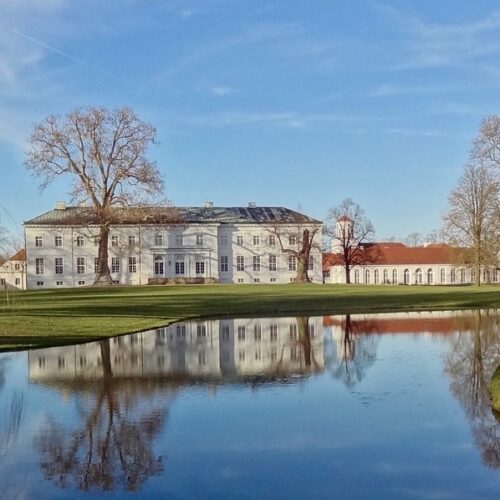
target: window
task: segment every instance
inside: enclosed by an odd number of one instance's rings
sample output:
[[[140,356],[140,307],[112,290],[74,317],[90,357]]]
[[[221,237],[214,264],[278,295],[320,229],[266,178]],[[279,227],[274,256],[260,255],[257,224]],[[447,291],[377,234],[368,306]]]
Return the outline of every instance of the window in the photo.
[[[450,281],[451,283],[455,283],[456,279],[456,273],[455,269],[452,269],[450,275]]]
[[[78,285],[81,286],[85,285],[85,281],[80,280],[79,282],[78,280]]]
[[[407,285],[410,283],[410,273],[408,269],[405,269],[404,272],[403,278],[403,282],[406,286]]]
[[[270,341],[273,342],[277,341],[278,329],[278,325],[276,324],[271,324],[270,327]]]
[[[275,246],[276,244],[276,236],[274,235],[270,235],[269,238],[269,246]]]
[[[62,247],[63,245],[63,240],[62,236],[58,235],[59,236],[55,236],[55,247]]]
[[[292,246],[297,244],[297,239],[295,235],[290,235],[289,238],[289,245]]]
[[[240,283],[244,283],[244,279],[240,278],[238,278],[237,282]]]
[[[117,236],[113,236],[112,235],[111,240],[112,247],[117,247],[119,244],[119,237]]]
[[[459,272],[459,279],[460,283],[464,283],[465,281],[465,269],[461,268]],[[483,281],[487,282],[487,275],[485,270],[483,273]]]
[[[354,280],[355,284],[359,284],[360,280],[360,274],[358,269],[357,268],[354,272]]]
[[[220,259],[220,271],[223,272],[227,272],[228,270],[228,256],[221,256]]]
[[[243,237],[244,236],[237,236],[237,244],[240,246],[242,246],[244,242]]]
[[[196,245],[200,246],[204,244],[204,235],[202,234],[197,234],[196,237]]]
[[[155,246],[163,246],[164,242],[164,238],[163,234],[157,234],[159,233],[155,234],[154,242]]]
[[[269,255],[269,271],[276,271],[277,269],[277,260],[276,255]]]
[[[244,350],[240,350],[239,353],[239,361],[244,361],[245,359],[245,352]]]
[[[43,237],[41,236],[36,236],[35,239],[35,246],[38,247],[42,247],[43,245]]]
[[[227,246],[228,244],[228,239],[227,235],[222,235],[221,238],[221,246]]]
[[[257,272],[260,271],[260,256],[253,256],[253,271]]]
[[[35,261],[35,274],[39,275],[43,275],[45,272],[45,262],[44,258],[36,258]]]
[[[237,328],[238,334],[238,340],[240,341],[244,341],[245,339],[245,326],[238,326],[238,330]]]
[[[377,269],[375,270],[374,271],[374,284],[379,284],[379,270]]]
[[[20,266],[19,264],[15,264],[14,269],[16,270],[14,271],[18,271],[20,270]]]
[[[398,276],[397,269],[393,269],[392,274],[392,282],[393,284],[397,284],[398,280]]]
[[[294,255],[289,255],[288,263],[289,271],[296,271],[296,256]]]
[[[202,324],[198,324],[197,327],[197,339],[206,338],[206,325]]]
[[[55,258],[55,274],[63,274],[64,270],[63,269],[63,258],[57,257],[59,258]]]
[[[114,273],[118,273],[120,270],[120,265],[119,258],[117,257],[112,257],[111,262],[111,272]]]
[[[176,246],[181,247],[183,246],[183,235],[176,235]]]
[[[244,271],[245,269],[244,256],[237,256],[237,271]]]
[[[311,271],[314,270],[314,257],[310,255],[308,259],[307,268],[307,270]]]
[[[422,270],[421,269],[417,269],[415,273],[415,280],[416,284],[422,284],[423,280]]]
[[[134,246],[136,243],[136,239],[134,235],[132,235],[128,237],[128,242],[129,246]]]
[[[37,286],[43,286],[44,284],[44,282],[42,281],[37,281]]]
[[[389,274],[387,269],[384,269],[383,274],[383,282],[384,284],[388,284],[389,282]]]
[[[77,248],[78,247],[83,247],[85,243],[84,238],[83,236],[77,236],[76,241]]]
[[[197,363],[201,366],[206,364],[206,355],[204,351],[200,351],[198,355],[198,359],[199,363]]]
[[[134,256],[128,258],[128,269],[129,273],[136,273],[137,271],[137,258]]]
[[[440,271],[440,279],[441,283],[445,283],[446,280],[445,275],[445,270],[443,267]]]
[[[97,274],[99,271],[99,258],[95,258],[94,261],[94,272]]]
[[[160,256],[156,256],[154,260],[154,274],[157,276],[163,276],[164,274],[164,259]]]
[[[254,278],[254,283],[260,283],[260,278]]]
[[[15,285],[17,286],[21,284],[21,279],[19,278],[15,278]]]
[[[83,257],[77,257],[77,274],[85,274],[85,258]]]
[[[271,283],[275,283],[276,282],[276,278],[275,277],[271,277],[270,280]]]
[[[175,263],[175,274],[178,275],[183,275],[185,271],[185,264],[183,260],[177,260]]]
[[[256,324],[255,326],[254,324],[254,340],[260,342],[262,338],[261,331],[261,326],[260,324]]]
[[[365,284],[370,284],[370,282],[371,274],[369,269],[366,269],[365,272]]]
[[[205,262],[203,261],[197,261],[196,260],[195,265],[196,274],[200,274],[201,275],[205,274]]]
[[[254,235],[253,238],[253,245],[255,246],[259,246],[260,244],[260,236],[256,235]]]
[[[56,281],[56,286],[61,286],[63,285],[63,281]]]
[[[5,286],[5,278],[0,278],[0,286]]]
[[[433,284],[433,271],[430,267],[427,272],[427,283],[429,284]]]

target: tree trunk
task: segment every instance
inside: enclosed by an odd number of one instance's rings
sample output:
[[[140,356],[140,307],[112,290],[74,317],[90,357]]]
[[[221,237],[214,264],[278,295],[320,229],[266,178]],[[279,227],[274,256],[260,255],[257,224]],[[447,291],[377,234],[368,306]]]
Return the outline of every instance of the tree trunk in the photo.
[[[104,286],[112,284],[112,281],[108,264],[108,248],[109,230],[109,226],[105,223],[100,225],[99,241],[98,250],[98,262],[96,275],[94,285],[99,285]]]
[[[307,262],[304,262],[300,255],[297,259],[297,272],[295,280],[295,282],[307,283],[309,281],[307,269]]]
[[[349,265],[347,264],[345,264],[345,266],[346,284],[350,284],[351,283],[350,274],[351,269]]]

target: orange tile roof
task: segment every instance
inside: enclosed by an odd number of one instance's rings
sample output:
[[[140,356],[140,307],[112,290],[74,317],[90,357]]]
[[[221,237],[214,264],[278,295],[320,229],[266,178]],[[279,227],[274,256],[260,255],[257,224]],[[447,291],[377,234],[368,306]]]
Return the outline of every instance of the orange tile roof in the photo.
[[[13,256],[8,260],[13,261],[25,261],[26,259],[26,254],[25,249],[21,249]]]
[[[425,246],[408,247],[402,243],[396,242],[378,242],[363,245],[363,249],[366,265],[421,265],[452,264],[458,262],[458,258],[461,250],[445,244],[433,244]],[[342,265],[342,254],[323,253],[323,270],[329,270],[331,266],[338,265]],[[359,264],[364,263],[361,257]]]

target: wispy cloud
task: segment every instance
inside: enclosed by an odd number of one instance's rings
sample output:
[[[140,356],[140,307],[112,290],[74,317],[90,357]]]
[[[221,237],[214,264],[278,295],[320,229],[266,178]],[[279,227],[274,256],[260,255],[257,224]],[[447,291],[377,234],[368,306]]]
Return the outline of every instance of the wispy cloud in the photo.
[[[234,93],[235,89],[231,87],[227,86],[214,86],[210,88],[210,92],[214,95],[218,97],[224,97]]]

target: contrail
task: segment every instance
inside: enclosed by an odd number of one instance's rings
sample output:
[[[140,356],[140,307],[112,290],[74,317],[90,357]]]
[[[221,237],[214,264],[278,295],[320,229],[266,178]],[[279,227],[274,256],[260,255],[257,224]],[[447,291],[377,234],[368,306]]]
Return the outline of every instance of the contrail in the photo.
[[[54,53],[90,68],[107,76],[119,81],[124,81],[123,79],[111,73],[94,66],[90,64],[84,60],[62,51],[45,43],[26,34],[16,29],[11,29],[15,34],[40,46]]]

